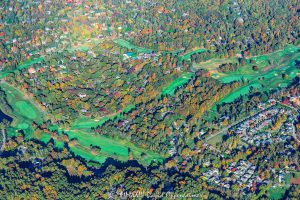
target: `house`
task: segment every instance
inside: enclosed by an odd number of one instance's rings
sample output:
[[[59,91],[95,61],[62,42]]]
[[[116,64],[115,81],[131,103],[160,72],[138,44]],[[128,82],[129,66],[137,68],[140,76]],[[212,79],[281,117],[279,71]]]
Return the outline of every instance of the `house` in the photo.
[[[28,69],[28,73],[31,74],[37,73],[36,72],[36,70],[35,69],[31,67],[31,68]]]

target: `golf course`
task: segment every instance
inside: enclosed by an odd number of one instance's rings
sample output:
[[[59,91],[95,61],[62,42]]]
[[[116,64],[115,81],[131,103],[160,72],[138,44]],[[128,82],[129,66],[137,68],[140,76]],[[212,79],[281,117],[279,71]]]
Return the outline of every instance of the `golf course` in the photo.
[[[69,141],[76,140],[76,144],[71,145],[70,149],[74,154],[84,158],[89,161],[93,161],[103,163],[109,156],[121,161],[125,161],[131,159],[136,159],[141,163],[146,165],[151,163],[151,161],[163,161],[163,156],[159,154],[142,148],[122,138],[110,138],[106,136],[89,133],[92,127],[100,127],[109,120],[117,118],[122,119],[122,114],[129,112],[136,107],[133,103],[123,110],[117,113],[97,119],[93,119],[85,117],[80,117],[75,121],[71,122],[69,130],[64,130],[60,127],[56,126],[52,126],[51,131],[58,131],[58,137],[52,137],[50,133],[43,133],[40,135],[36,135],[31,125],[33,122],[42,123],[47,116],[31,98],[18,89],[2,81],[0,87],[6,94],[6,99],[12,111],[6,113],[14,119],[12,125],[7,131],[8,137],[18,136],[19,130],[23,130],[26,139],[37,139],[47,144],[52,138],[56,147],[60,149],[64,148],[66,142],[62,136],[67,135]],[[220,72],[218,68],[220,64],[230,62],[237,62],[237,58],[211,60],[207,62],[198,64],[194,67],[198,69],[203,68],[207,69],[210,73],[212,77],[219,80],[225,84],[235,81],[239,81],[243,80],[244,84],[223,98],[217,103],[229,103],[243,95],[247,95],[252,89],[267,90],[278,87],[285,87],[296,77],[299,70],[296,65],[295,60],[300,59],[299,47],[289,45],[284,49],[271,54],[254,57],[247,59],[246,65],[239,67],[235,72]],[[174,95],[177,88],[187,83],[195,74],[191,72],[184,72],[161,91],[161,95]],[[133,48],[139,52],[149,52],[152,50],[137,47],[124,40],[119,39],[114,41],[117,43],[128,48]],[[44,60],[41,58],[36,60],[25,62],[15,70],[27,68],[33,64]],[[192,54],[207,51],[204,49],[199,49],[183,55],[181,59],[189,59]],[[9,72],[0,73],[0,77],[4,78]],[[253,70],[252,65],[257,65],[258,70]],[[92,151],[92,147],[97,147],[98,151]]]
[[[235,81],[242,81],[245,83],[239,88],[229,94],[219,101],[219,103],[229,103],[233,101],[241,96],[246,95],[253,89],[258,89],[261,91],[267,91],[272,89],[285,87],[290,84],[299,72],[299,68],[297,68],[295,61],[300,59],[300,48],[296,46],[291,45],[287,45],[284,49],[273,53],[249,58],[246,59],[246,65],[239,67],[236,71],[230,72],[221,72],[217,69],[221,64],[230,63],[237,63],[238,59],[237,57],[226,59],[213,59],[207,62],[200,63],[195,65],[194,68],[198,69],[201,68],[206,69],[211,73],[211,77],[219,80],[225,84]],[[254,65],[258,69],[252,70]]]
[[[128,141],[123,139],[111,138],[104,136],[86,132],[92,127],[100,126],[105,122],[110,119],[117,117],[121,118],[121,113],[116,114],[109,117],[104,117],[99,120],[89,119],[81,119],[73,124],[72,125],[72,130],[63,130],[57,126],[53,126],[49,127],[51,131],[57,131],[59,136],[54,138],[48,133],[43,133],[40,135],[36,135],[31,125],[33,122],[42,123],[42,119],[45,117],[43,112],[38,107],[29,97],[25,97],[24,94],[17,89],[2,81],[0,85],[1,90],[5,91],[7,95],[6,99],[12,109],[10,113],[7,113],[14,119],[12,125],[7,130],[8,137],[15,137],[19,135],[19,129],[24,132],[25,139],[37,139],[46,144],[53,138],[55,146],[56,148],[61,149],[65,147],[65,142],[62,138],[63,133],[64,134],[68,135],[69,140],[75,139],[77,140],[77,144],[69,148],[74,154],[84,158],[89,161],[93,161],[101,163],[105,162],[106,158],[111,157],[122,161],[126,161],[129,159],[136,159],[142,164],[148,165],[153,161],[158,161],[162,162],[163,157],[157,153],[141,148]],[[101,151],[92,154],[91,147],[98,147]],[[127,112],[134,108],[134,105],[130,105],[122,111]]]

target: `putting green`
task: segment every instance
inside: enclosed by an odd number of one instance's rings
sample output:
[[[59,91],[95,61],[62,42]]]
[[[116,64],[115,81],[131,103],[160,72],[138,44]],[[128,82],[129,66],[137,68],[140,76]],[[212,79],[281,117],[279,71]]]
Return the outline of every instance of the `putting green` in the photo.
[[[27,123],[21,123],[17,125],[17,128],[20,129],[24,130],[30,127],[29,126]]]
[[[31,120],[39,121],[41,121],[44,115],[38,108],[38,107],[31,102],[23,96],[24,94],[19,91],[19,90],[8,84],[4,82],[1,82],[0,85],[1,90],[5,91],[7,95],[7,101],[12,108],[13,113],[12,111],[11,116],[15,116],[18,121],[18,123],[21,123],[26,122],[26,123],[31,124]],[[28,122],[25,120],[30,120]]]

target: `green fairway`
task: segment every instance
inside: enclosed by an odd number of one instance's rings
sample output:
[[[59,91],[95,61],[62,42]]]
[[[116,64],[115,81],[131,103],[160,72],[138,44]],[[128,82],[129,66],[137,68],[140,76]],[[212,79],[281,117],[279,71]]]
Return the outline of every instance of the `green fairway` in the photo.
[[[75,122],[70,125],[72,125],[71,128],[76,129],[91,129],[89,128],[100,126],[100,127],[106,122],[111,119],[117,118],[121,118],[121,113],[125,113],[130,112],[133,108],[134,110],[135,106],[134,104],[129,104],[124,110],[117,114],[110,116],[105,116],[97,120],[98,119],[84,118],[80,118]]]
[[[39,58],[32,60],[28,60],[21,64],[17,66],[17,70],[21,70],[29,67],[32,65],[37,63],[43,61],[44,58],[43,57],[39,57]]]
[[[43,133],[41,138],[38,139],[46,144],[50,141],[51,137],[51,135],[49,134]]]
[[[102,125],[111,118],[108,117],[103,117],[99,120],[95,120],[90,118],[82,118],[77,120],[76,122],[72,123],[72,126],[71,127],[75,129],[90,129],[92,127],[102,126]]]
[[[15,105],[17,112],[18,112],[25,117],[32,119],[38,118],[37,117],[37,116],[35,112],[33,107],[28,103],[24,101],[17,101],[15,104]]]
[[[18,129],[27,130],[25,129],[29,128],[29,124],[25,123],[21,123],[17,125],[17,126]]]
[[[135,50],[139,53],[150,53],[153,51],[150,49],[144,48],[136,46],[125,40],[121,39],[117,39],[113,41],[115,42],[115,43],[123,47],[125,47],[129,49]]]
[[[175,90],[179,87],[180,87],[189,81],[194,75],[195,74],[187,72],[182,74],[181,73],[180,77],[177,78],[165,88],[162,90],[161,94],[164,95],[174,95]]]
[[[77,139],[79,146],[80,144],[81,150],[76,149],[76,153],[84,151],[88,152],[88,155],[86,152],[84,155],[87,160],[98,161],[93,158],[96,156],[90,153],[90,147],[91,145],[100,147],[101,149],[99,155],[101,158],[106,157],[112,157],[123,161],[128,160],[129,156],[129,152],[132,154],[133,158],[138,160],[144,163],[149,164],[152,160],[157,161],[162,161],[163,157],[158,154],[148,150],[140,148],[136,146],[130,142],[123,139],[109,138],[102,135],[98,135],[81,131],[68,131],[64,132],[69,136],[69,139]],[[144,157],[140,156],[143,152],[147,155]]]
[[[204,68],[208,70],[211,74],[212,78],[219,79],[223,84],[229,83],[235,81],[248,81],[242,87],[237,89],[218,102],[221,103],[229,103],[233,101],[242,95],[247,95],[250,91],[250,87],[259,88],[263,91],[267,91],[271,89],[286,87],[290,84],[300,71],[295,64],[295,60],[300,59],[299,47],[291,45],[287,45],[285,49],[269,54],[253,57],[246,60],[246,64],[244,66],[240,66],[236,71],[232,72],[221,72],[217,69],[221,64],[228,63],[237,63],[238,61],[237,57],[226,59],[217,59],[209,61],[204,63],[200,63],[196,68]],[[257,66],[257,70],[253,70],[253,66]],[[283,79],[283,74],[285,76]]]
[[[0,85],[1,90],[5,91],[7,95],[7,100],[13,111],[12,115],[17,117],[19,121],[24,120],[34,120],[41,121],[43,117],[43,113],[38,109],[36,105],[35,105],[27,99],[25,99],[22,93],[13,87],[3,82]],[[24,125],[20,125],[23,126],[24,128]]]
[[[183,60],[189,60],[192,55],[198,53],[200,53],[208,51],[207,49],[201,48],[190,52],[183,55],[178,59]]]
[[[89,47],[85,46],[78,46],[80,47],[72,48],[68,49],[68,52],[71,53],[78,51],[86,52],[89,51]]]
[[[240,88],[234,91],[227,96],[221,101],[218,103],[229,103],[233,101],[239,97],[249,93],[250,89],[253,88],[260,88],[261,86],[260,84],[256,83],[255,84],[251,84],[247,86]]]
[[[151,161],[162,161],[163,157],[157,153],[143,149],[126,140],[113,138],[77,130],[73,130],[64,132],[69,136],[70,139],[76,138],[78,142],[77,146],[71,148],[71,151],[80,156],[90,161],[94,161],[102,163],[109,157],[111,157],[122,161],[126,161],[131,157],[143,164],[150,164]],[[35,120],[41,121],[43,115],[33,103],[27,99],[25,99],[22,93],[13,87],[3,82],[0,85],[2,90],[4,90],[7,94],[7,100],[12,108],[12,113],[10,113],[16,120],[13,127],[7,129],[7,133],[8,137],[15,137],[19,135],[18,130],[23,130],[26,139],[37,139],[46,144],[51,140],[51,134],[44,133],[38,138],[34,135],[32,127],[29,125]],[[109,117],[104,117],[98,121],[88,118],[83,118],[77,121],[72,127],[72,129],[78,129],[76,128],[87,129],[96,126],[101,125],[108,120],[116,117],[121,118],[123,112],[130,112],[136,105],[129,105],[121,112]],[[56,148],[61,149],[64,147],[65,143],[59,137],[53,140]],[[91,153],[90,145],[100,147],[102,150],[95,155]],[[58,126],[51,126],[52,131],[59,130],[60,135],[62,132]]]
[[[285,193],[287,189],[286,187],[276,187],[274,188],[272,187],[267,190],[269,195],[269,198],[272,200],[278,200],[283,199]]]
[[[105,162],[107,158],[106,156],[98,155],[94,155],[91,153],[87,151],[86,150],[79,147],[71,147],[70,149],[74,154],[79,156],[87,160],[88,161],[95,161],[100,163],[104,163]]]
[[[21,64],[17,66],[17,68],[13,70],[9,71],[0,72],[0,79],[1,79],[5,77],[10,73],[15,72],[18,70],[22,70],[23,69],[28,68],[34,64],[39,62],[43,61],[44,58],[43,57],[39,57],[39,58],[32,60],[31,59],[27,60]]]

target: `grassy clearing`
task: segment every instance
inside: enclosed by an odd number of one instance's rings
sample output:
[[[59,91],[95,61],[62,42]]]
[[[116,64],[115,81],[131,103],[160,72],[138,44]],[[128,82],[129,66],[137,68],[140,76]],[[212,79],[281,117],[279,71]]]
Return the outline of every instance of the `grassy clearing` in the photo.
[[[181,73],[180,77],[179,77],[176,79],[165,88],[162,90],[161,94],[164,95],[174,95],[174,93],[176,89],[176,88],[180,87],[189,81],[194,75],[195,74],[187,72],[182,74]]]

